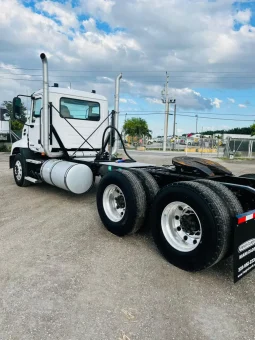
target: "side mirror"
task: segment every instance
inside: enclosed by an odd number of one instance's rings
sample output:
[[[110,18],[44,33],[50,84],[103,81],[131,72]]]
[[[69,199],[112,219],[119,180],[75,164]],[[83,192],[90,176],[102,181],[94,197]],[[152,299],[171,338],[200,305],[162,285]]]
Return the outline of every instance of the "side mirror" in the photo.
[[[16,120],[19,120],[21,117],[21,99],[18,97],[14,97],[13,100],[13,115]]]

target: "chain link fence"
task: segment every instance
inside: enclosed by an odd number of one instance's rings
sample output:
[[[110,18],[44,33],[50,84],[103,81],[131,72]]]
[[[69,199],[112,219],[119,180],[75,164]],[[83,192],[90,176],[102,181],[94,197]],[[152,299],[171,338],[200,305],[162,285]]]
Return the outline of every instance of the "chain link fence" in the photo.
[[[213,157],[234,159],[235,158],[255,158],[255,138],[228,138],[225,140],[218,138],[205,138],[188,138],[168,139],[167,142],[166,151],[178,152],[186,155],[204,157]],[[148,142],[144,140],[138,140],[133,143],[126,144],[127,148],[139,150],[146,150],[163,151],[163,141],[156,141],[156,140]]]
[[[219,157],[223,157],[224,149],[224,145],[223,147],[222,141],[217,138],[196,138],[192,139],[180,140],[179,145],[180,145],[178,148],[178,143],[173,143],[173,149],[176,150],[182,145],[184,146],[184,150],[185,154],[193,154],[201,156]]]
[[[224,149],[224,157],[232,159],[237,158],[251,158],[249,159],[255,158],[255,138],[228,138]]]

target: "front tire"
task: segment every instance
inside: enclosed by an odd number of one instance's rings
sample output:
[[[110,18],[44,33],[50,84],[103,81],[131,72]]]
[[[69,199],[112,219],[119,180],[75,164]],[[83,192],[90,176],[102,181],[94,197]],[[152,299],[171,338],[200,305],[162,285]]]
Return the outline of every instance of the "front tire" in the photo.
[[[16,184],[21,187],[25,187],[31,185],[31,183],[24,178],[27,176],[27,170],[26,163],[24,159],[21,155],[22,154],[17,154],[14,159],[13,173]]]
[[[151,213],[151,225],[153,237],[156,244],[161,252],[170,263],[186,271],[198,271],[209,267],[220,261],[225,255],[229,246],[230,227],[231,228],[229,212],[223,204],[218,195],[202,184],[194,182],[178,182],[164,187],[157,195],[154,202]]]
[[[118,170],[106,174],[101,180],[97,192],[97,206],[100,217],[105,227],[112,233],[118,236],[122,236],[134,233],[140,229],[144,221],[146,208],[146,196],[142,186],[138,178],[131,171],[125,170],[120,171]]]

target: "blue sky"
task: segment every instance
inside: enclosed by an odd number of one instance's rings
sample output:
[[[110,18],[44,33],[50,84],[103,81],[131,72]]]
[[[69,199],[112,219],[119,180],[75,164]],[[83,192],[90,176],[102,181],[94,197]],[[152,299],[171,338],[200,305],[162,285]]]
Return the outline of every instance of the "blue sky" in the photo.
[[[40,83],[35,75],[40,73],[40,62],[37,55],[43,51],[49,55],[50,69],[62,71],[50,73],[52,81],[57,82],[62,86],[88,90],[95,89],[109,99],[110,108],[112,107],[114,91],[114,79],[120,71],[124,72],[121,85],[120,126],[126,118],[136,115],[146,119],[155,136],[162,134],[164,119],[164,106],[161,102],[161,92],[165,79],[165,70],[169,75],[169,93],[177,101],[177,126],[179,134],[194,131],[197,114],[199,118],[198,123],[199,130],[211,128],[217,129],[222,128],[226,129],[238,126],[248,126],[253,122],[255,85],[255,62],[254,58],[255,40],[255,2],[251,1],[236,2],[229,0],[213,1],[181,0],[177,1],[163,0],[150,0],[142,2],[137,0],[65,0],[60,1],[14,0],[0,0],[3,15],[0,25],[1,33],[0,66],[6,70],[10,67],[24,67],[24,71],[8,71],[13,79],[7,79],[8,74],[0,79],[0,100],[11,99],[15,91],[31,92],[40,88]],[[172,130],[172,116],[169,116],[169,136]],[[28,71],[31,67],[36,71]]]

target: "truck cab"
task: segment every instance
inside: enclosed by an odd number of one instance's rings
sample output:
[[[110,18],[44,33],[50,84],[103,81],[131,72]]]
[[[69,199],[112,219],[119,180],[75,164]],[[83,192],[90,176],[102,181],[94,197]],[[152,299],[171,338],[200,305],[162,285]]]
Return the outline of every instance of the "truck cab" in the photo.
[[[101,140],[102,132],[108,124],[107,115],[108,117],[108,102],[106,98],[93,92],[88,92],[56,87],[49,87],[49,128],[50,152],[59,152],[61,148],[58,141],[60,139],[67,151],[76,151],[80,146],[99,125],[101,125],[91,138],[89,143],[84,146],[81,151],[89,152],[92,151],[91,144],[94,150],[101,148]],[[21,145],[26,144],[31,151],[38,153],[44,152],[42,137],[42,119],[43,97],[43,89],[32,94],[32,101],[29,122],[23,129],[22,140],[13,144],[13,150]]]

